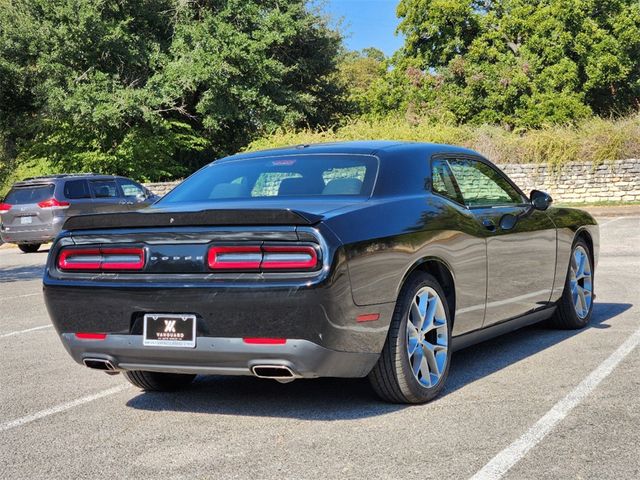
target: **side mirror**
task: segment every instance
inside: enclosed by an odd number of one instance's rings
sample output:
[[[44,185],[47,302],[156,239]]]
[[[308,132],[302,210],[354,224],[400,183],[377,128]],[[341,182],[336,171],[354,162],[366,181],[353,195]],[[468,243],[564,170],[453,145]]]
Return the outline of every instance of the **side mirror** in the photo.
[[[530,194],[530,200],[533,207],[537,210],[544,211],[548,209],[551,205],[553,201],[552,197],[548,194],[544,192],[537,190],[532,190]]]

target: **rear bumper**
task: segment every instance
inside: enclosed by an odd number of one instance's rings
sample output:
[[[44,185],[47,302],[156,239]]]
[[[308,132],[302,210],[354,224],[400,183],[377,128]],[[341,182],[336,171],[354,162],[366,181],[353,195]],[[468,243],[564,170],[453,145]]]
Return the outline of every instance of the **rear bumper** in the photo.
[[[64,345],[75,361],[82,363],[86,359],[100,359],[109,361],[117,370],[137,370],[210,375],[252,375],[252,367],[263,365],[288,367],[296,377],[305,378],[328,377],[364,377],[372,369],[378,358],[378,354],[368,353],[351,353],[334,351],[305,340],[289,340],[283,345],[260,345],[246,344],[240,338],[198,337],[195,348],[163,348],[142,346],[142,335],[108,335],[105,340],[79,340],[72,334],[62,334],[61,338]]]
[[[61,230],[62,226],[62,222],[54,222],[56,223],[27,228],[18,226],[19,227],[6,227],[3,225],[0,229],[0,237],[4,243],[14,243],[18,244],[25,243],[46,243],[53,240]]]

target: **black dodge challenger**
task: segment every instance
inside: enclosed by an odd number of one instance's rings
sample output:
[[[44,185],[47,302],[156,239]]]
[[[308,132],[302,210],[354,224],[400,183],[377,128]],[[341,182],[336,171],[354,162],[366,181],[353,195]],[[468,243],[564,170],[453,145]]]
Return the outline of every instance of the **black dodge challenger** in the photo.
[[[242,154],[218,160],[194,174],[154,205],[138,212],[70,217],[51,249],[44,277],[44,292],[48,311],[66,349],[76,361],[111,374],[122,372],[130,382],[145,390],[172,390],[188,385],[196,375],[252,375],[286,382],[298,378],[368,376],[376,393],[390,402],[420,403],[433,399],[444,386],[454,350],[547,318],[558,327],[576,329],[589,323],[594,299],[594,269],[598,259],[599,231],[595,219],[580,210],[552,207],[549,195],[533,190],[528,197],[501,171],[476,152],[452,146],[400,142],[352,142],[302,146]]]

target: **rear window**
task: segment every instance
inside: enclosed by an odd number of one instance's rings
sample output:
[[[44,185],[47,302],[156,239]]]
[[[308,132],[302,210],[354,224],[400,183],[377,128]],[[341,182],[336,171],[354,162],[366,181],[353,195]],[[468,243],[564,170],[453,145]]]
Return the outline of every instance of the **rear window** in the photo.
[[[226,199],[275,198],[289,197],[370,196],[372,191],[378,167],[377,158],[369,155],[298,155],[294,156],[271,157],[215,163],[195,174],[180,185],[162,199],[160,203],[202,202]]]
[[[4,201],[8,204],[12,205],[29,204],[39,203],[39,202],[50,199],[53,197],[55,186],[52,184],[47,184],[45,185],[37,185],[25,187],[15,187],[9,192]]]

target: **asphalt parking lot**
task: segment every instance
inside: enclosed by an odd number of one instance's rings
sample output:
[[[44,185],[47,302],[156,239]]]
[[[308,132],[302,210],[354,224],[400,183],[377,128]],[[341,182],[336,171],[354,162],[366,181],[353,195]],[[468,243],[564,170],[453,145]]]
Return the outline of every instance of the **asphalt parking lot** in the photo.
[[[501,478],[517,479],[550,478],[567,479],[640,478],[640,217],[601,217],[601,259],[595,275],[597,300],[591,326],[580,332],[553,331],[537,325],[455,353],[445,394],[431,404],[409,407],[380,403],[364,380],[310,380],[282,385],[266,379],[201,377],[188,391],[172,394],[141,393],[119,376],[112,377],[76,365],[65,352],[50,324],[42,299],[40,277],[47,252],[23,254],[13,247],[0,250],[0,478],[231,478],[319,478]]]

